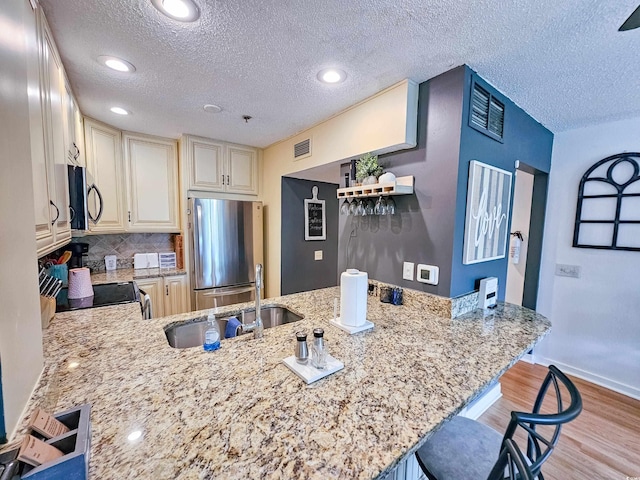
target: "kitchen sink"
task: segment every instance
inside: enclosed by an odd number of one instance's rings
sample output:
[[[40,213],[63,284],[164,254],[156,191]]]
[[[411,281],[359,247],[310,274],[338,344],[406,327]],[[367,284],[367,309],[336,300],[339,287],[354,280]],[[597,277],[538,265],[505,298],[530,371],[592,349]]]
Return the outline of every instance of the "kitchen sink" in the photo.
[[[176,324],[165,327],[165,332],[169,345],[174,348],[186,348],[198,346],[202,346],[204,339],[204,335],[207,328],[207,317],[201,317],[197,320]],[[263,323],[265,329],[285,324],[293,323],[302,320],[303,317],[284,307],[274,306],[261,308],[261,316]],[[224,336],[228,320],[233,316],[226,316],[228,317],[216,318],[222,336]],[[247,310],[245,313],[245,323],[249,324],[255,321],[255,310]],[[237,315],[238,320],[242,321],[241,314]],[[246,333],[238,333],[241,335]]]

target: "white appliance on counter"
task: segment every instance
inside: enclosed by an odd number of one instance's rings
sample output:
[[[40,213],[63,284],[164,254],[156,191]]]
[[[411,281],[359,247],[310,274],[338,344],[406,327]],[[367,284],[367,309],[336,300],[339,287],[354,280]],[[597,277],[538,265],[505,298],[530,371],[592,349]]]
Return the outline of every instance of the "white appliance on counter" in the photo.
[[[239,201],[202,198],[189,198],[189,238],[191,249],[191,280],[193,305],[198,310],[255,300],[255,265],[263,262],[263,217],[262,202]]]

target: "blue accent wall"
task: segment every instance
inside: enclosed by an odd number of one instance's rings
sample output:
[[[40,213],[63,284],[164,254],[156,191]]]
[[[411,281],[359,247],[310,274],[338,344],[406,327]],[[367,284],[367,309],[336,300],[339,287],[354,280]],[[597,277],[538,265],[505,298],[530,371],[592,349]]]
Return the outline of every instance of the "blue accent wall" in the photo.
[[[477,160],[514,173],[516,159],[539,171],[548,173],[550,169],[553,139],[553,134],[510,100],[484,81],[470,67],[465,67],[464,92],[456,202],[456,214],[453,243],[452,276],[450,296],[454,297],[474,291],[477,279],[495,275],[499,281],[499,299],[504,300],[508,262],[508,255],[501,259],[469,265],[462,264],[467,190],[470,160]],[[469,113],[472,83],[474,79],[477,83],[488,91],[505,105],[503,144],[469,126]],[[512,199],[515,182],[512,178]],[[509,229],[511,224],[511,212],[509,212]]]
[[[450,293],[451,279],[451,264],[456,203],[460,135],[465,67],[458,67],[421,84],[419,88],[417,134],[417,147],[380,156],[380,163],[389,171],[399,177],[411,175],[415,176],[414,195],[395,195],[396,215],[355,217],[339,215],[340,228],[338,272],[343,272],[347,268],[356,268],[368,273],[369,277],[380,281],[447,297]],[[439,285],[433,285],[402,279],[403,261],[439,266],[440,270]]]
[[[338,213],[337,184],[282,177],[281,226],[281,291],[283,295],[306,291],[338,285]],[[325,201],[326,213],[326,240],[305,241],[304,200],[312,198],[312,186],[318,186],[318,199]],[[313,258],[316,250],[323,250],[323,259],[318,261]]]

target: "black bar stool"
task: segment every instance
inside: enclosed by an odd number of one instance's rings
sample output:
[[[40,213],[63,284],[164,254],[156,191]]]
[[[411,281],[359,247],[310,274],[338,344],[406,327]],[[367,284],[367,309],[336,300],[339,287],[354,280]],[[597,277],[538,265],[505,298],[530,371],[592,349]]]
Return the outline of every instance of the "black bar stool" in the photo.
[[[498,464],[505,461],[501,454],[505,452],[509,459],[516,457],[519,450],[513,450],[513,437],[518,427],[522,428],[527,436],[526,462],[533,478],[544,480],[540,467],[549,457],[558,441],[562,425],[575,419],[582,410],[582,399],[574,383],[556,367],[551,365],[537,396],[532,413],[518,412],[511,412],[511,420],[504,435],[481,423],[459,416],[453,418],[436,431],[416,453],[417,461],[429,480],[494,480],[506,478],[504,467]],[[545,414],[539,412],[550,385],[554,385],[557,413]],[[570,400],[569,405],[563,409],[563,395],[560,389],[560,384],[564,385],[569,394]],[[535,430],[538,425],[555,427],[551,432]]]

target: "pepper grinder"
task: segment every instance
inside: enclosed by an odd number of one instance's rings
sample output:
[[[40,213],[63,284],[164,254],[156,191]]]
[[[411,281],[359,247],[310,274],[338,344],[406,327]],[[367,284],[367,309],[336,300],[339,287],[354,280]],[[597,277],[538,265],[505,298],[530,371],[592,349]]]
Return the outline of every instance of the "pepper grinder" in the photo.
[[[297,341],[295,351],[296,362],[304,365],[307,364],[309,356],[307,342],[307,336],[306,332],[296,332],[296,337]]]

